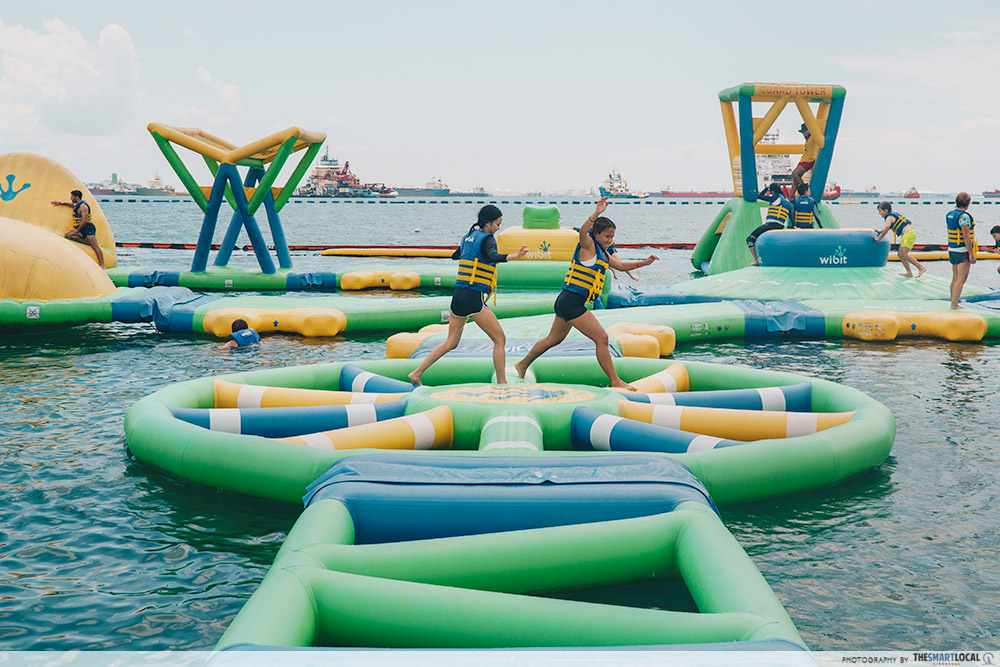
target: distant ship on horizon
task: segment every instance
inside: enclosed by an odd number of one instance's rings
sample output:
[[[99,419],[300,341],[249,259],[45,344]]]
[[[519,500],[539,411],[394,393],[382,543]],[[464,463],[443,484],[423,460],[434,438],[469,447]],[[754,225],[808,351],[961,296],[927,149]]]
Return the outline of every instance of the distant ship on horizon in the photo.
[[[732,197],[734,193],[725,191],[671,191],[667,185],[667,189],[661,190],[659,194],[663,197],[680,198],[721,197]]]
[[[879,198],[881,194],[875,185],[863,190],[841,189],[841,196],[849,199],[866,198]]]
[[[154,177],[148,180],[145,187],[138,186],[134,186],[136,194],[144,196],[174,196],[176,193],[174,187],[166,184],[159,177],[158,172],[154,172]]]
[[[395,189],[399,196],[448,196],[451,192],[450,187],[439,179],[428,182],[423,188],[396,187]]]
[[[602,184],[599,189],[601,197],[639,199],[649,197],[648,193],[639,191],[633,191],[629,189],[626,181],[616,169],[613,167],[607,178]]]

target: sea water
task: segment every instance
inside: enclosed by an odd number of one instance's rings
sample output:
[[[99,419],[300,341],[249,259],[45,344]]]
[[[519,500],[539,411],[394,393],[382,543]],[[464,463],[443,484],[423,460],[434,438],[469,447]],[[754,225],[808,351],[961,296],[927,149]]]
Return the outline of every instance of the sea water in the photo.
[[[291,335],[268,336],[259,350],[238,354],[221,352],[218,340],[157,333],[150,324],[95,324],[53,332],[0,336],[0,646],[6,649],[93,649],[146,650],[211,648],[261,580],[301,508],[212,490],[172,477],[131,458],[125,447],[122,418],[134,401],[169,384],[210,375],[279,366],[384,357],[384,336],[306,339]],[[762,572],[811,648],[828,650],[989,649],[998,645],[1000,576],[999,396],[1000,348],[996,343],[952,343],[925,338],[881,344],[850,340],[735,342],[679,347],[673,357],[797,372],[857,387],[888,406],[897,417],[898,430],[891,456],[881,467],[832,488],[721,508],[726,524]],[[426,203],[295,200],[281,211],[290,244],[456,244],[482,204],[492,200],[505,212],[504,226],[519,224],[526,198],[483,200],[442,199]],[[722,206],[714,202],[696,204],[616,203],[609,209],[620,243],[694,242]],[[195,242],[202,216],[193,202],[103,202],[118,242]],[[657,253],[662,260],[637,272],[641,286],[670,284],[693,277],[689,251],[625,249],[626,261]],[[897,204],[916,224],[919,243],[943,243],[945,204]],[[190,264],[192,251],[120,249],[121,265],[182,268]],[[380,260],[322,257],[313,252],[295,252],[295,268],[332,270]],[[880,221],[870,205],[835,205],[832,210],[844,227],[876,226]],[[564,224],[580,224],[594,208],[578,199],[558,202]],[[1000,207],[973,205],[981,241],[1000,216]],[[994,261],[973,265],[971,284],[1000,286]],[[254,253],[239,251],[232,263],[252,267]],[[931,274],[949,276],[948,263],[927,263]]]

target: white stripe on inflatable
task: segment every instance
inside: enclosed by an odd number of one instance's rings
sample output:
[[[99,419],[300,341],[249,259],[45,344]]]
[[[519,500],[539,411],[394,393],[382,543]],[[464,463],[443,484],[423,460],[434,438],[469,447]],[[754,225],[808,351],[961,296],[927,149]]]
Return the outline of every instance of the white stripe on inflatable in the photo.
[[[530,442],[521,440],[519,441],[508,440],[504,441],[498,441],[492,442],[483,447],[481,451],[488,451],[498,449],[529,449],[535,451],[540,451],[538,446]]]
[[[610,451],[610,437],[612,429],[622,418],[613,415],[601,414],[592,424],[590,431],[590,442],[595,450]]]
[[[688,444],[687,452],[704,451],[714,449],[718,443],[722,440],[721,438],[704,435],[698,435]]]
[[[816,433],[818,429],[818,413],[787,413],[786,437],[794,437]]]
[[[380,394],[374,393],[353,393],[349,401],[349,404],[369,404],[376,403]]]
[[[785,396],[781,389],[776,387],[768,387],[755,389],[760,396],[763,411],[786,411],[786,403]]]
[[[524,415],[510,415],[504,416],[502,415],[491,418],[485,423],[481,429],[483,431],[495,423],[503,423],[522,422],[530,424],[536,428],[541,434],[542,430],[536,419],[530,416]]]
[[[350,405],[346,406],[346,414],[348,423],[348,427],[377,422],[377,418],[376,409],[374,404],[363,404],[359,405]]]
[[[434,425],[428,417],[422,413],[415,413],[417,414],[406,415],[401,418],[412,427],[414,435],[414,440],[413,449],[431,449],[435,438],[435,429]]]
[[[676,429],[680,429],[681,419],[683,412],[682,406],[657,405],[653,406],[651,423],[656,425],[669,427]]]
[[[214,408],[209,410],[209,414],[210,430],[215,431],[241,434],[241,412],[239,408],[226,408],[220,409]]]
[[[673,393],[651,393],[647,394],[650,404],[658,405],[677,405]]]
[[[297,436],[305,442],[305,445],[309,447],[331,450],[336,450],[335,446],[328,436],[322,433],[314,433]]]
[[[268,387],[252,385],[242,385],[237,396],[237,408],[261,408],[263,394]]]
[[[678,388],[677,385],[677,381],[666,369],[653,375],[651,379],[656,379],[663,387],[663,392],[676,392]]]
[[[354,378],[351,385],[351,391],[358,392],[365,392],[365,386],[369,379],[375,377],[374,373],[366,371],[363,371]]]

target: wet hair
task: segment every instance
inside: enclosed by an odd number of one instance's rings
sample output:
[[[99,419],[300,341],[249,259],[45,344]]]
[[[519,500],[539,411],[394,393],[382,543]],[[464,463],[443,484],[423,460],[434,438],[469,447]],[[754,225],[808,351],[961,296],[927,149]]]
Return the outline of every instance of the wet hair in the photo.
[[[956,195],[955,203],[956,207],[961,208],[967,208],[971,203],[971,196],[966,192],[961,192]]]
[[[890,213],[892,212],[892,207],[890,201],[884,201],[877,204],[877,210],[884,210]]]
[[[79,190],[72,190],[70,194],[72,195],[70,196],[74,196],[82,198],[83,196],[82,192]]]
[[[799,195],[804,195],[808,190],[808,185],[805,183],[800,183],[797,188],[796,191]]]
[[[232,332],[234,333],[241,330],[247,329],[249,328],[248,324],[245,320],[241,319],[235,319],[232,324]]]
[[[479,210],[476,223],[470,227],[469,231],[470,233],[477,228],[482,229],[488,224],[503,216],[501,210],[496,206],[492,204],[487,204]]]
[[[991,235],[995,234],[1000,233],[1000,225],[998,225],[993,227],[990,231]]]
[[[771,192],[775,194],[782,194],[781,187],[778,183],[771,183],[767,189]]]
[[[616,229],[615,223],[607,217],[599,216],[595,221],[589,233],[596,235],[604,232],[609,228]]]

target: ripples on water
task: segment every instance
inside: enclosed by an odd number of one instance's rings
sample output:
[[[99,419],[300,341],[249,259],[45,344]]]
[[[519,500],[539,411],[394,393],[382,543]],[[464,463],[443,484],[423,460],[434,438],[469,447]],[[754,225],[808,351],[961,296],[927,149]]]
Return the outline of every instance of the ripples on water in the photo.
[[[89,325],[57,332],[0,337],[0,489],[4,499],[0,529],[0,641],[6,649],[210,649],[263,577],[300,508],[213,491],[167,476],[128,457],[122,430],[125,411],[138,399],[170,383],[220,373],[384,355],[384,338],[370,337],[352,340],[270,336],[258,351],[244,354],[221,353],[215,340],[157,334],[150,325]],[[891,457],[881,468],[827,490],[722,508],[724,520],[778,594],[809,646],[818,649],[988,648],[996,644],[995,600],[1000,599],[998,463],[1000,448],[994,425],[1000,421],[996,384],[1000,363],[997,345],[910,340],[882,346],[856,341],[792,341],[753,344],[731,343],[681,348],[675,357],[787,370],[856,386],[887,405],[897,415],[898,431]],[[114,226],[119,240],[131,241],[162,222],[157,240],[190,240],[198,220],[178,239],[180,224],[135,205],[114,212],[136,214]],[[689,277],[688,252],[661,251],[662,262],[640,272],[646,284],[668,284]],[[124,265],[182,266],[191,260],[188,252],[129,250],[122,252]],[[462,227],[478,206],[453,207],[440,227]],[[693,240],[705,223],[666,220],[682,231],[669,240]],[[294,261],[303,268],[330,267],[329,258],[301,254]],[[993,285],[994,267],[973,268],[973,282]],[[410,219],[403,219],[389,235],[408,243]],[[311,228],[308,243],[325,234],[318,215]],[[620,226],[621,240],[651,241],[651,236],[631,235]],[[423,243],[450,242],[428,234]],[[936,263],[931,271],[944,275],[947,267]],[[359,237],[358,243],[390,242]]]

